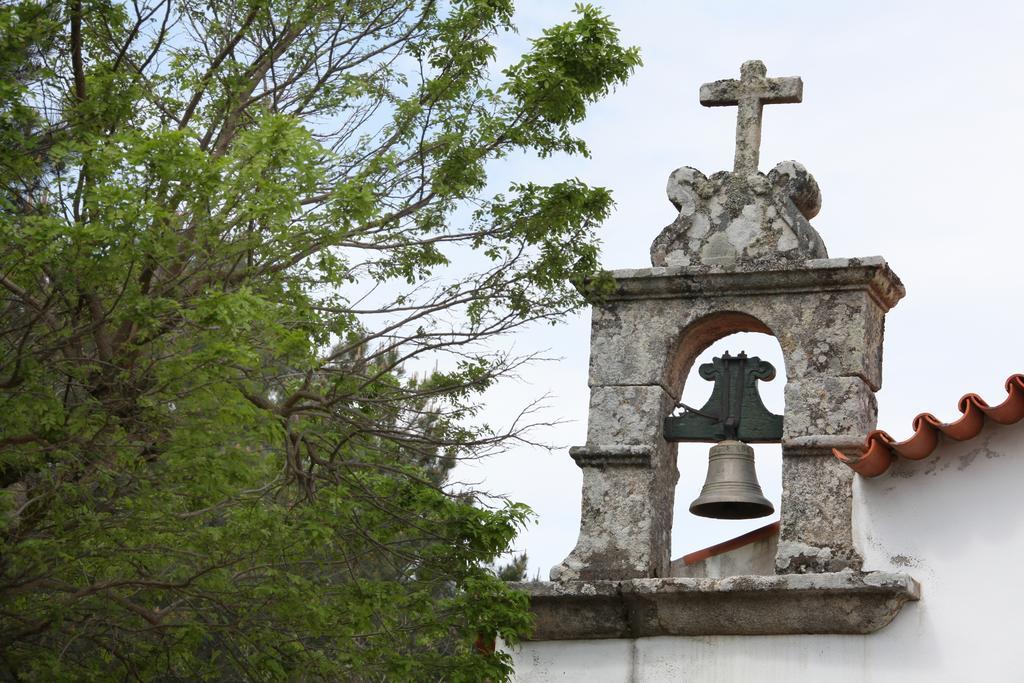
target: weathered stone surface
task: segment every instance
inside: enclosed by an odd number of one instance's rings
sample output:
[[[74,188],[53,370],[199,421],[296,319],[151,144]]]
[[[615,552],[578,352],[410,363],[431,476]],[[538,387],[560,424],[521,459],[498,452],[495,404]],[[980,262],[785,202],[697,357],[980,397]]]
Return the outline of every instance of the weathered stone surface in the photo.
[[[848,377],[825,375],[805,377],[788,381],[785,390],[786,417],[784,421],[784,440],[800,437],[820,435],[837,436],[847,435],[854,436],[866,434],[875,428],[877,415],[877,401],[871,388],[859,377]]]
[[[784,441],[782,470],[783,488],[780,515],[781,524],[776,559],[776,571],[781,574],[830,572],[862,568],[862,559],[854,544],[852,529],[852,498],[853,472],[834,458],[825,449],[815,452],[802,447],[794,454]]]
[[[868,291],[842,291],[802,297],[802,307],[788,312],[793,316],[788,324],[777,318],[772,320],[781,347],[786,355],[788,377],[798,379],[811,376],[860,377],[873,390],[881,386],[882,327],[878,322],[884,315],[884,310],[878,307]]]
[[[652,421],[651,417],[668,415],[674,407],[677,400],[660,385],[650,386],[618,386],[614,387],[596,386],[591,388],[587,441],[588,444],[644,444],[657,443],[662,437],[662,426],[660,421]]]
[[[570,454],[583,470],[583,494],[581,504],[581,529],[577,545],[566,559],[551,570],[551,580],[570,580],[584,578],[610,578],[655,577],[668,575],[674,491],[678,476],[675,445],[665,441],[661,433],[661,418],[652,420],[652,416],[670,414],[676,400],[659,386],[593,387],[590,405],[590,423],[587,446],[570,449]]]
[[[659,386],[670,395],[678,397],[678,389],[669,385],[666,369],[678,332],[677,325],[692,315],[680,303],[655,300],[640,301],[630,305],[622,305],[613,301],[593,307],[591,315],[591,339],[589,383],[592,389],[603,386]],[[698,302],[697,307],[704,308]]]
[[[878,572],[841,572],[828,574],[710,578],[637,579],[625,581],[581,581],[514,584],[530,595],[531,609],[535,616],[534,640],[629,638],[672,635],[698,636],[715,635],[769,635],[811,633],[855,634],[872,633],[891,621],[906,601],[920,598],[920,586],[907,575]]]
[[[781,163],[766,176],[756,173],[749,175],[721,172],[708,178],[695,169],[686,167],[676,170],[669,178],[667,189],[669,198],[679,211],[677,218],[658,235],[651,247],[652,266],[730,265],[753,262],[777,265],[827,257],[824,242],[808,221],[820,208],[820,192],[812,176],[797,162],[787,161]]]
[[[660,385],[649,386],[593,387],[591,394],[587,446],[570,449],[570,454],[583,470],[583,488],[580,536],[576,547],[562,563],[551,570],[551,579],[658,577],[668,575],[674,490],[678,477],[675,455],[676,447],[662,439],[660,416],[669,415],[676,401]]]
[[[862,567],[862,559],[854,544],[852,529],[852,501],[853,473],[830,457],[832,444],[853,440],[876,428],[877,403],[872,389],[859,377],[811,376],[788,381],[785,389],[786,407],[783,447],[783,492],[781,510],[781,527],[775,561],[777,573],[831,572]]]
[[[654,466],[657,455],[656,449],[647,445],[594,444],[587,446],[573,447],[569,448],[569,454],[580,467],[632,466],[650,468]]]
[[[614,271],[617,288],[606,303],[593,309],[589,384],[593,386],[636,385],[662,385],[672,396],[678,396],[683,379],[696,356],[713,341],[735,331],[754,331],[774,334],[782,347],[789,379],[812,375],[859,376],[874,390],[881,384],[881,355],[884,314],[905,294],[901,283],[881,258],[874,258],[821,260],[782,270],[683,268],[660,268]]]
[[[577,545],[563,562],[550,571],[551,581],[569,581],[583,579],[615,579],[668,576],[669,570],[673,495],[678,476],[673,445],[664,444],[664,452],[652,458],[650,464],[636,464],[607,457],[615,454],[612,446],[599,447],[591,451],[576,449],[574,454],[592,458],[595,452],[603,456],[604,465],[590,464],[602,461],[580,462],[583,472],[583,492],[581,504],[581,528]],[[631,454],[637,447],[625,451]]]

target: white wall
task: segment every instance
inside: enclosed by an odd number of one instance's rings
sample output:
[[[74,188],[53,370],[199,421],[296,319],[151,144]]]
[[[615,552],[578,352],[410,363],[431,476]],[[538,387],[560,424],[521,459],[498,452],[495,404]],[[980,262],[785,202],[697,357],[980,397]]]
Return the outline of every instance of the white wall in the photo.
[[[1021,641],[1024,601],[1024,422],[1011,426],[989,425],[975,440],[944,444],[925,461],[897,463],[887,474],[874,480],[859,478],[855,486],[854,529],[867,569],[908,572],[922,583],[922,601],[908,604],[890,625],[868,636],[663,637],[621,640],[528,643],[514,653],[518,681],[576,681],[617,683],[630,681],[799,682],[827,678],[830,682],[985,681],[1024,681],[1024,645]]]

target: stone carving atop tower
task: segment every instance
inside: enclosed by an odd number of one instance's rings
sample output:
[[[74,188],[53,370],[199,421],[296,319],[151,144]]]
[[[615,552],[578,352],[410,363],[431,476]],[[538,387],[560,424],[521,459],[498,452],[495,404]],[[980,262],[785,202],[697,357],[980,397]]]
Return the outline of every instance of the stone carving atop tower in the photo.
[[[726,266],[742,263],[770,266],[811,259],[828,258],[824,242],[809,222],[820,210],[821,198],[818,186],[812,175],[798,162],[782,161],[765,176],[758,171],[763,104],[797,103],[802,100],[803,83],[800,78],[767,78],[764,64],[757,60],[743,63],[740,80],[722,80],[702,85],[699,101],[706,106],[738,106],[734,170],[715,173],[710,178],[690,167],[679,168],[670,175],[667,186],[668,198],[679,211],[677,218],[659,234],[651,246],[651,261],[653,266]]]

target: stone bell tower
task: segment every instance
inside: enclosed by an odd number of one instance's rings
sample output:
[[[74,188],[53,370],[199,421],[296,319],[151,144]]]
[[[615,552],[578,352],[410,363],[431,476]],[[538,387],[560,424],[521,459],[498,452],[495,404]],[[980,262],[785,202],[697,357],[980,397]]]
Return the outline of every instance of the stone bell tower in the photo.
[[[526,584],[538,620],[538,639],[613,637],[666,634],[868,632],[890,621],[906,599],[917,599],[917,584],[905,575],[863,572],[851,528],[853,471],[832,457],[832,447],[856,450],[875,425],[885,313],[904,296],[903,286],[881,257],[829,259],[822,239],[810,222],[820,209],[820,191],[812,175],[799,163],[784,160],[766,174],[757,170],[763,105],[801,102],[803,85],[800,78],[767,78],[764,64],[751,60],[742,65],[740,79],[706,83],[699,91],[702,105],[738,107],[734,169],[707,176],[689,166],[674,171],[668,179],[667,196],[680,213],[652,242],[650,268],[614,271],[615,292],[593,309],[589,380],[590,396],[587,443],[569,451],[583,472],[581,529],[576,547],[551,573],[552,583]],[[680,400],[684,381],[696,357],[721,336],[742,331],[771,333],[782,347],[787,378],[782,432],[783,484],[780,532],[773,576],[690,579],[669,577],[673,498],[678,475],[675,444],[665,437],[664,422]],[[760,616],[739,624],[731,610],[765,612],[743,601],[752,595],[774,595],[785,604],[773,606],[773,625]],[[868,602],[845,603],[851,595]]]

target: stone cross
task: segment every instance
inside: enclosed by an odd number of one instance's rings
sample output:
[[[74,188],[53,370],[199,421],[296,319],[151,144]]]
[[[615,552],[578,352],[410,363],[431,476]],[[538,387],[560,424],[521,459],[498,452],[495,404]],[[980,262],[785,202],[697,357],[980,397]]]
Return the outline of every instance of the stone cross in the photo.
[[[745,174],[756,173],[758,166],[763,104],[798,103],[802,101],[802,81],[799,77],[767,78],[765,65],[761,61],[751,60],[742,64],[740,80],[730,79],[703,84],[700,89],[700,102],[705,106],[738,106],[734,172]]]

